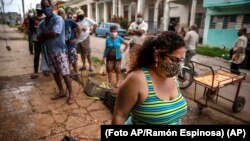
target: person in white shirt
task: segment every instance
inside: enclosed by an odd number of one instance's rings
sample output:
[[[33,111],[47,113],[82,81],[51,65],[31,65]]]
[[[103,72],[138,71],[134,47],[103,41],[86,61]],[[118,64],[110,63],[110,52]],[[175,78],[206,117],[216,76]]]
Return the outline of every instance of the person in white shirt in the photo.
[[[137,16],[137,21],[131,23],[131,24],[128,30],[128,34],[131,35],[130,46],[130,52],[131,50],[134,46],[136,44],[140,44],[142,43],[144,38],[145,38],[148,28],[148,24],[144,21],[143,16],[141,13],[138,13]]]
[[[95,32],[97,25],[97,23],[91,19],[86,17],[84,17],[84,11],[80,9],[76,11],[77,17],[77,23],[83,31],[80,36],[79,43],[77,45],[77,52],[81,54],[81,56],[83,64],[82,68],[80,68],[80,70],[84,70],[86,69],[86,65],[85,61],[87,57],[87,59],[89,64],[89,71],[93,71],[94,68],[93,68],[91,56],[90,38],[89,35],[92,35],[94,31]]]
[[[245,50],[247,46],[248,40],[246,36],[247,30],[246,28],[243,28],[239,30],[238,33],[237,33],[239,37],[238,38],[235,43],[234,48],[232,50],[232,55],[231,53],[232,58],[230,59],[232,59],[230,68],[231,72],[236,74],[240,74],[239,69],[239,64],[240,64],[244,61],[245,57]]]
[[[196,25],[192,25],[190,28],[190,31],[187,32],[184,38],[184,39],[186,46],[187,50],[185,56],[185,66],[192,67],[189,65],[191,58],[192,60],[192,58],[196,53],[196,51],[195,50],[198,44],[199,38],[199,36],[196,31],[197,27]]]

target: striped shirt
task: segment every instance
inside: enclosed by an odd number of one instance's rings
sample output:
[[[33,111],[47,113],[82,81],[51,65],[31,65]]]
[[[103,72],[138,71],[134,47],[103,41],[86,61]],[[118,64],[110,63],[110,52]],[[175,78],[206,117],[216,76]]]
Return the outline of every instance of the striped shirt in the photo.
[[[144,102],[136,106],[131,110],[130,114],[132,123],[135,124],[146,124],[167,125],[177,125],[181,124],[181,117],[186,114],[187,110],[187,104],[185,99],[181,94],[179,87],[178,90],[178,97],[172,100],[167,101],[165,100],[160,99],[156,94],[153,87],[152,80],[149,73],[147,69],[143,69],[147,82],[149,94],[147,98],[146,98]]]

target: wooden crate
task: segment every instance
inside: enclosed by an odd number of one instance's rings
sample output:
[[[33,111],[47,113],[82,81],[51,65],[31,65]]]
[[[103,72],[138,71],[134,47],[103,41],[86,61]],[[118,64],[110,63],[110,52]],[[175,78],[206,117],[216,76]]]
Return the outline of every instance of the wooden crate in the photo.
[[[107,91],[105,94],[104,103],[111,112],[112,113],[113,113],[116,99],[116,94],[111,91]]]
[[[99,97],[99,98],[104,99],[105,97],[105,93],[112,90],[113,89],[104,88],[99,86],[100,83],[90,78],[89,78],[84,90],[84,91],[88,96]]]

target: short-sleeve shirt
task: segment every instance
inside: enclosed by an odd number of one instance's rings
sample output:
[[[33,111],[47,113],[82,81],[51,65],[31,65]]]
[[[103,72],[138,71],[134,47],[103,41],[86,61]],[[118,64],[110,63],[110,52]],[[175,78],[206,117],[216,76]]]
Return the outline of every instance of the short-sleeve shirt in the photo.
[[[75,44],[71,44],[70,41],[75,39],[76,37],[76,33],[74,32],[74,28],[75,30],[78,26],[78,24],[72,20],[70,19],[66,19],[64,20],[65,24],[65,37],[66,45],[68,49],[75,48],[76,46]]]
[[[49,39],[48,38],[45,42],[45,46],[46,45],[48,49],[48,53],[59,52],[57,51],[65,52],[66,50],[65,38],[65,34],[64,30],[65,26],[64,20],[59,16],[54,14],[50,20],[47,26],[46,24],[45,26],[46,18],[40,23],[39,27],[38,36],[43,33],[46,32],[52,31],[56,33],[57,34],[55,38]]]
[[[89,35],[91,27],[96,24],[96,22],[89,18],[85,17],[82,21],[76,23],[80,26],[80,27],[85,29],[85,31],[81,32],[81,33],[80,37],[79,42],[81,42],[85,40],[86,40]]]
[[[106,47],[107,47],[104,54],[104,57],[107,57],[109,54],[112,48],[116,49],[115,50],[116,56],[116,60],[120,59],[121,58],[122,58],[121,46],[124,41],[124,39],[119,36],[117,36],[117,38],[113,40],[111,37],[108,37],[106,40]]]
[[[246,36],[243,35],[241,36],[237,39],[235,43],[234,50],[236,50],[240,48],[241,47],[243,48],[242,52],[237,52],[239,53],[234,54],[233,59],[234,57],[233,62],[233,63],[238,64],[242,63],[244,61],[246,53],[245,55],[245,52],[247,45],[248,40]]]
[[[147,23],[143,21],[141,24],[137,24],[137,22],[135,22],[131,23],[130,28],[129,26],[129,30],[142,30],[146,32],[144,34],[140,36],[136,35],[132,35],[132,37],[130,41],[130,43],[136,43],[140,42],[140,40],[144,38],[146,35],[146,33],[148,29],[148,24]]]
[[[194,30],[190,30],[192,31],[187,32],[186,37],[185,35],[184,39],[186,43],[187,49],[190,50],[195,50],[196,48],[196,44],[197,44],[199,40],[199,36]]]

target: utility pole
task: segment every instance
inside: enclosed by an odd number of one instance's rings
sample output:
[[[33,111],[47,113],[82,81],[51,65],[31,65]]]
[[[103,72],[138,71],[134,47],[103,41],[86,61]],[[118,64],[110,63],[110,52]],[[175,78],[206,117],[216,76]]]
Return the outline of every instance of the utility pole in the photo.
[[[4,4],[3,0],[1,0],[2,10],[1,12],[4,13],[2,15],[4,24],[5,22],[5,11]]]
[[[24,0],[22,0],[22,5],[23,13],[23,17],[25,17],[25,11]]]

